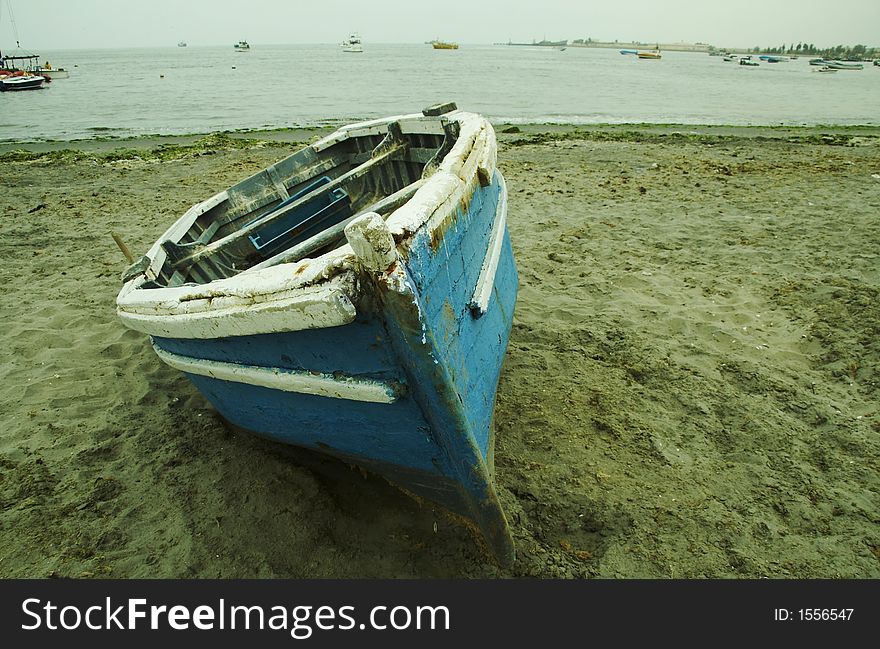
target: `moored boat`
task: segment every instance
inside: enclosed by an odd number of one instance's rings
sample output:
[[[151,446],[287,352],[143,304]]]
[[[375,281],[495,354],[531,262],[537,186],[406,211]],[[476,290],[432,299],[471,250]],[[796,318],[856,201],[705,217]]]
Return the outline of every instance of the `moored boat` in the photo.
[[[862,70],[865,66],[861,63],[854,62],[834,61],[825,61],[825,67],[829,67],[834,69],[843,70]]]
[[[619,53],[623,55],[637,55],[639,51],[635,50],[626,49],[623,49],[619,50]]]
[[[0,55],[0,76],[20,76],[25,75],[42,77],[44,81],[49,81],[53,78],[65,78],[70,75],[62,68],[58,69],[58,77],[45,71],[54,72],[48,62],[42,68],[39,63],[40,58],[38,54],[25,51],[19,47],[10,54]],[[32,81],[32,85],[37,83]]]
[[[413,114],[351,124],[194,206],[179,218],[126,273],[116,303],[124,325],[150,335],[158,357],[186,374],[226,420],[236,426],[282,442],[326,453],[384,476],[408,492],[436,502],[475,524],[503,565],[515,558],[511,536],[494,488],[492,419],[496,389],[511,327],[518,280],[506,224],[507,189],[496,164],[496,141],[492,125],[482,116],[457,110],[452,102]]]
[[[52,80],[69,78],[69,73],[65,68],[59,67],[53,67],[47,60],[43,66],[38,67],[35,69],[35,73]]]
[[[243,52],[250,50],[250,44],[246,41],[242,40],[234,44],[235,51]]]
[[[755,67],[759,66],[759,62],[755,61],[748,57],[744,57],[739,59],[739,65],[744,66],[751,67]]]
[[[450,50],[458,49],[459,47],[458,43],[435,40],[431,42],[433,49]]]
[[[42,88],[46,80],[43,76],[31,74],[12,74],[10,75],[0,75],[0,91],[10,91],[33,90]]]
[[[639,51],[636,56],[640,59],[647,59],[652,60],[661,59],[661,54],[658,50],[651,51]]]
[[[16,34],[16,48],[12,53],[0,54],[0,77],[4,77],[4,83],[0,90],[13,90],[38,89],[54,78],[66,78],[70,75],[62,67],[54,71],[47,61],[43,67],[39,66],[39,55],[22,49],[19,41],[10,3],[9,8],[13,30]],[[24,79],[14,77],[23,77],[29,77]]]
[[[36,70],[36,74],[52,80],[61,79],[66,79],[70,77],[69,71],[63,68],[51,68],[49,69],[41,67]]]

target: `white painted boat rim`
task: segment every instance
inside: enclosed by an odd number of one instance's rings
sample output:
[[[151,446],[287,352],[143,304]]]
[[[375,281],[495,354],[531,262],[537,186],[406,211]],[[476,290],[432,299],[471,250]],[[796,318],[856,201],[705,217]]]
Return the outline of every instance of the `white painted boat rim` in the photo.
[[[347,375],[254,366],[189,357],[173,353],[153,344],[153,348],[160,359],[171,367],[186,373],[221,380],[269,388],[286,392],[292,392],[355,401],[390,404],[397,400],[401,389],[399,385],[391,382]]]
[[[469,305],[473,314],[477,316],[483,315],[487,312],[489,300],[494,287],[496,275],[500,258],[506,228],[507,194],[506,184],[500,171],[496,171],[501,189],[486,255],[484,259],[474,293]]]

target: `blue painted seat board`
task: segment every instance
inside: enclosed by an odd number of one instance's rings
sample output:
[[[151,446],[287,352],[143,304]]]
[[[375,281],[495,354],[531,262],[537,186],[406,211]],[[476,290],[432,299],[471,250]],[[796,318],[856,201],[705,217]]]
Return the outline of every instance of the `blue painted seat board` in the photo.
[[[290,247],[352,216],[349,195],[341,188],[337,188],[315,197],[282,217],[271,221],[248,237],[255,250],[262,251],[264,256],[284,247]],[[256,223],[331,181],[330,176],[324,176],[292,195],[248,224]]]

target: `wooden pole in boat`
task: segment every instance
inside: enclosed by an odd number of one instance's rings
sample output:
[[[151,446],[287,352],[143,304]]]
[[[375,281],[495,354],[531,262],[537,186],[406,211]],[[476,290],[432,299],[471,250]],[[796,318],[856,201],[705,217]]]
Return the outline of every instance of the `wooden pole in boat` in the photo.
[[[115,232],[111,231],[110,234],[125,257],[128,263],[131,264],[135,261],[129,249],[119,235]]]
[[[277,219],[315,198],[326,193],[347,182],[363,176],[375,166],[386,161],[408,147],[406,140],[389,142],[386,146],[380,144],[377,151],[372,158],[330,182],[325,184],[284,207],[210,244],[193,249],[189,246],[181,246],[165,240],[162,245],[171,260],[172,267],[177,270],[191,267],[202,259],[213,254],[246,237],[256,230]],[[189,250],[194,250],[189,254],[180,254]]]

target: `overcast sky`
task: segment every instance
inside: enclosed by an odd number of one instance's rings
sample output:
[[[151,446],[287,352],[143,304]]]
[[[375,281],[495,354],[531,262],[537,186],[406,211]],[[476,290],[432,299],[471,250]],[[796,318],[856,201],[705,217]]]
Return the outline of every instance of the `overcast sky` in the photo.
[[[519,0],[311,0],[0,0],[0,50],[15,48],[10,12],[11,5],[22,47],[33,50],[149,46],[172,46],[182,39],[190,45],[226,45],[242,39],[255,44],[337,43],[350,31],[359,31],[365,43],[420,43],[435,37],[467,43],[483,43],[586,38],[651,42],[703,42],[719,46],[771,46],[802,41],[824,47],[838,44],[880,46],[880,0],[537,0],[526,2]]]

